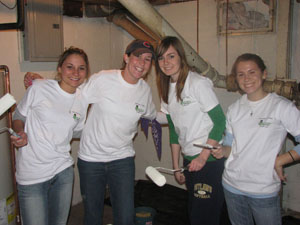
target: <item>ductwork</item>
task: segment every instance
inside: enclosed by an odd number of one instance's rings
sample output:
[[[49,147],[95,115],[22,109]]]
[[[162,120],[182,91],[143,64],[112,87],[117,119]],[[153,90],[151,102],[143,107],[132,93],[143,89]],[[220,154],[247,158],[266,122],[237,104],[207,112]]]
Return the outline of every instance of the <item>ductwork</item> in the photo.
[[[127,16],[127,14],[120,11],[119,12],[115,12],[115,13],[107,17],[108,22],[112,22],[116,25],[121,27],[134,37],[137,39],[140,39],[145,40],[149,42],[156,48],[157,44],[158,46],[159,38],[155,39],[148,34],[147,31],[143,31],[145,30],[145,27],[140,27],[133,21]]]
[[[202,58],[197,53],[181,36],[152,6],[148,1],[144,0],[118,0],[124,7],[161,39],[166,36],[174,36],[178,37],[181,41],[185,50],[187,59],[190,66],[194,67],[196,71],[197,71],[211,79],[213,82],[215,87],[220,88],[225,88],[229,91],[237,91],[238,89],[236,84],[233,75],[220,75],[216,69],[214,68]],[[297,105],[300,105],[300,95],[298,91],[298,86],[295,80],[280,79],[270,80],[268,79],[264,84],[264,89],[269,92],[275,92],[278,94],[295,101]],[[132,34],[134,37],[136,36]]]
[[[178,37],[181,41],[185,50],[187,59],[190,66],[194,67],[197,71],[202,73],[211,79],[216,87],[222,88],[226,88],[225,76],[221,75],[208,63],[198,55],[195,51],[181,36],[152,6],[148,1],[144,0],[119,0],[120,3],[137,18],[154,32],[158,37],[162,38],[165,36],[174,36]]]

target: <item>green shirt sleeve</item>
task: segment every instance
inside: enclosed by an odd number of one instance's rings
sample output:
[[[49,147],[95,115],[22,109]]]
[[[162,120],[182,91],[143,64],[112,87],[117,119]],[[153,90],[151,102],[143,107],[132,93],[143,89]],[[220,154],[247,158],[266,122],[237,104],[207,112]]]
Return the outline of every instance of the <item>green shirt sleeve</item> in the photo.
[[[218,141],[220,141],[222,138],[223,133],[225,129],[226,119],[220,104],[218,104],[218,105],[208,112],[208,114],[211,119],[213,123],[213,127],[210,133],[208,138],[211,139]]]
[[[168,121],[169,129],[170,140],[170,144],[179,144],[178,140],[178,136],[175,130],[175,128],[171,118],[169,114],[166,115]]]

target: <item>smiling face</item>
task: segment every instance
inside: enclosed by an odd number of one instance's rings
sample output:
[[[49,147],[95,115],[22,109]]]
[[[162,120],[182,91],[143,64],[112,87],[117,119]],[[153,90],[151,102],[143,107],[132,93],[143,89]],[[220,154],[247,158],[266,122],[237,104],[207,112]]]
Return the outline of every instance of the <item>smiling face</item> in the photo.
[[[176,82],[180,73],[181,65],[181,59],[176,50],[172,45],[170,45],[166,52],[161,56],[158,59],[158,63],[161,70],[164,74],[171,77],[172,82]]]
[[[263,82],[265,78],[266,80],[267,74],[266,70],[262,71],[254,61],[250,60],[246,61],[240,61],[236,66],[236,76],[237,82],[242,91],[246,93],[249,100],[256,101],[262,99],[266,94],[266,93],[263,89]]]
[[[81,85],[85,80],[87,76],[88,72],[87,66],[85,61],[81,55],[75,54],[70,54],[64,61],[61,66],[62,67],[58,67],[58,71],[61,75],[60,87],[65,91],[69,93],[73,93],[75,92],[77,87]]]
[[[137,56],[131,53],[130,56],[124,53],[124,60],[126,64],[125,68],[122,74],[124,78],[124,80],[131,84],[136,84],[140,78],[143,78],[149,71],[151,66],[152,60],[152,54],[150,53],[144,53]]]

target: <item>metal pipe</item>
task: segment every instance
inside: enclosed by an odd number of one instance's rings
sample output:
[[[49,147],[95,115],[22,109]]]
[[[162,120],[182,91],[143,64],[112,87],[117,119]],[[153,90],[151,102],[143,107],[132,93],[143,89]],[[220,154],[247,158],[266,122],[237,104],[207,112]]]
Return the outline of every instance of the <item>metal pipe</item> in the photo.
[[[152,30],[139,20],[131,14],[129,12],[127,16],[139,27],[150,36],[158,42],[160,41],[160,37],[153,32]]]
[[[224,75],[220,75],[212,66],[199,56],[196,52],[181,36],[151,5],[148,1],[144,0],[117,0],[137,18],[142,22],[161,38],[165,36],[175,36],[179,38],[182,43],[186,53],[186,55],[189,65],[193,67],[199,72],[211,79],[216,87],[222,88],[226,88],[226,78]]]
[[[121,12],[117,12],[107,17],[108,22],[112,22],[116,25],[121,27],[134,37],[137,39],[140,39],[148,41],[155,47],[158,45],[158,41],[151,37],[134,23],[133,24],[132,20],[129,20],[126,14]]]
[[[162,38],[165,36],[174,36],[178,37],[181,41],[185,50],[188,62],[192,66],[199,72],[209,78],[213,81],[215,87],[220,88],[225,88],[229,91],[237,91],[238,89],[235,79],[233,75],[226,75],[228,76],[220,75],[212,66],[199,56],[196,52],[181,36],[151,5],[148,1],[144,0],[118,0],[121,4],[137,18],[156,34],[158,37]],[[296,103],[297,106],[300,106],[300,94],[298,85],[296,81],[287,79],[276,79],[274,80],[266,80],[264,84],[264,89],[268,92],[276,92],[276,93],[292,100]]]
[[[13,183],[13,187],[15,195],[16,216],[16,221],[17,225],[20,225],[21,223],[21,219],[20,215],[18,198],[16,180],[15,173],[16,169],[15,162],[15,150],[14,146],[10,140],[10,149],[11,159],[12,169]],[[0,71],[3,70],[4,72],[4,81],[5,81],[4,85],[5,93],[10,93],[10,83],[9,68],[5,65],[0,65]],[[8,127],[11,128],[12,128],[12,112],[11,108],[7,110],[8,114]]]

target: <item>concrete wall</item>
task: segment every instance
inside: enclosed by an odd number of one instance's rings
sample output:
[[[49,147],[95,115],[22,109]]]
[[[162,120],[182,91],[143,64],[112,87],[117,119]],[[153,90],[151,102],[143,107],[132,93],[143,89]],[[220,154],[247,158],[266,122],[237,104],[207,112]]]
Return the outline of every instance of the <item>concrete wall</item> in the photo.
[[[269,73],[269,77],[275,77],[276,73],[278,36],[277,32],[268,34],[232,36],[228,37],[228,65],[226,68],[225,59],[225,37],[216,35],[216,26],[217,22],[216,15],[216,0],[203,0],[199,2],[199,51],[201,56],[215,67],[222,75],[229,71],[234,59],[239,55],[245,52],[253,52],[259,54],[265,60]],[[115,68],[119,68],[121,64],[122,55],[126,46],[133,38],[127,33],[114,25],[109,23],[103,18],[77,18],[63,17],[64,37],[64,46],[68,47],[72,45],[82,48],[88,53],[91,65],[92,72],[96,72],[102,69]],[[21,39],[22,33],[14,30],[10,31],[0,31],[0,64],[6,65],[10,68],[11,76],[11,87],[12,93],[19,102],[25,91],[23,84],[23,76],[25,72],[30,71],[38,72],[49,78],[54,77],[55,73],[56,63],[38,63],[24,62],[22,59],[22,46]],[[157,7],[157,9],[180,34],[196,49],[196,41],[197,1],[180,3]],[[142,132],[139,131],[134,143],[136,151],[136,179],[146,179],[144,170],[149,165],[154,166],[158,165],[172,169],[171,155],[168,137],[168,127],[163,128],[163,152],[161,161],[158,161],[153,143],[151,133],[147,140]],[[299,174],[299,168],[295,166],[288,169],[289,178],[288,185],[289,189],[284,189],[285,193],[284,198],[284,206],[300,212],[300,195],[296,192],[299,188],[299,184],[295,182],[289,183],[293,178],[297,179],[297,174]],[[300,75],[299,60],[300,62],[299,47],[299,34],[300,30],[299,23],[299,3],[295,2],[295,6],[293,42],[292,77],[299,79]],[[236,93],[230,93],[222,89],[215,89],[224,110],[240,96]],[[155,83],[155,74],[154,67],[148,81],[152,89],[155,103],[158,110],[160,105]],[[74,186],[73,205],[81,200],[78,181],[78,174],[76,168],[76,177]],[[76,160],[78,146],[78,142],[74,141],[72,145],[72,154]],[[166,175],[169,184],[175,185],[184,188],[176,183],[172,175]],[[2,8],[0,7],[0,14],[2,18]]]

